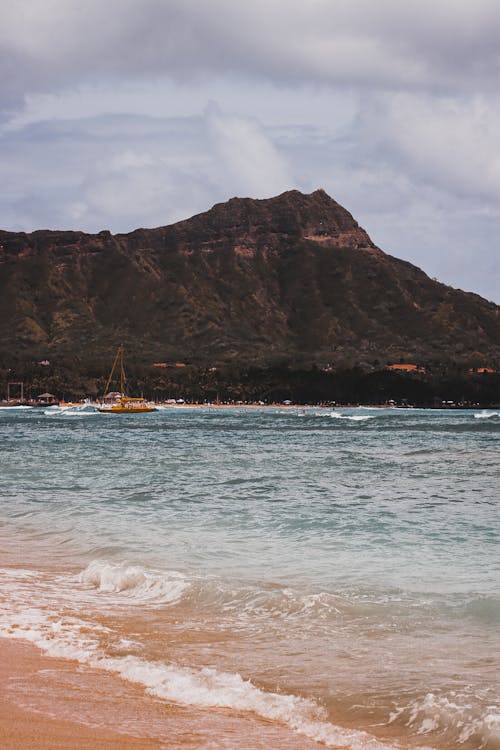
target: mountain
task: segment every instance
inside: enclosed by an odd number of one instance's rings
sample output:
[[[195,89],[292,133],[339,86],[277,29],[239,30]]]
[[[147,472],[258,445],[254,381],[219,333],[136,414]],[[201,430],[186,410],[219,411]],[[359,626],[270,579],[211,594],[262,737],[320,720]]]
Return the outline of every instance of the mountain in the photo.
[[[295,190],[267,200],[234,198],[192,218],[164,227],[114,235],[106,231],[95,234],[71,231],[0,232],[0,358],[6,364],[12,356],[20,359],[108,357],[121,341],[136,361],[181,360],[206,365],[227,361],[264,365],[282,362],[293,364],[366,364],[391,361],[457,361],[500,365],[500,308],[476,295],[456,290],[429,278],[422,270],[379,249],[348,212],[320,189],[307,196]]]

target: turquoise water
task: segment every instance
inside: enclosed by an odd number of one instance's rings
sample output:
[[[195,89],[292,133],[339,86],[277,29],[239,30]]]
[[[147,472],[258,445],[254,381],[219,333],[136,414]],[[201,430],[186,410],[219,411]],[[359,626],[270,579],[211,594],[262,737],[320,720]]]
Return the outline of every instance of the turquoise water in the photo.
[[[0,409],[0,531],[4,552],[1,631],[4,635],[28,637],[50,653],[71,656],[140,684],[160,699],[189,705],[249,712],[286,726],[295,735],[334,747],[500,748],[499,684],[500,664],[500,460],[500,414],[495,412],[383,409],[174,408],[143,415],[117,416]]]

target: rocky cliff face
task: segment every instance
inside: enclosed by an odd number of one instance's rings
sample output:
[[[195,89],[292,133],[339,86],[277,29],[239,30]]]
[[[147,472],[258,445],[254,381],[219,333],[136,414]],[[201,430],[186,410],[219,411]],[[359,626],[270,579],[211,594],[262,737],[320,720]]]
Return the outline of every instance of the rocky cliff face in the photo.
[[[500,363],[500,308],[476,295],[462,292],[433,281],[415,266],[389,256],[376,247],[350,214],[320,189],[308,196],[293,190],[270,200],[234,199],[176,225],[124,234],[40,231],[29,234],[0,232],[0,357],[79,357],[109,354],[123,340],[130,355],[139,358],[190,360],[205,364],[229,360],[267,364],[278,361],[332,363],[385,361],[400,358],[420,361],[461,359]]]

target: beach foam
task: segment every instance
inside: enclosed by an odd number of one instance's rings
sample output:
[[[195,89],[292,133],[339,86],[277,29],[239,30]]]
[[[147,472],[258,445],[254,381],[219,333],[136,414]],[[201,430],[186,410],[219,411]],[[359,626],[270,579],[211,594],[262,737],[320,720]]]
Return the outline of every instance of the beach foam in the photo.
[[[473,747],[479,750],[498,750],[500,746],[500,705],[489,705],[484,713],[478,710],[474,695],[461,694],[453,692],[447,695],[426,694],[424,698],[413,702],[404,708],[400,708],[390,717],[390,722],[403,721],[405,725],[415,730],[418,735],[436,734],[457,746],[467,743],[473,743]]]
[[[205,708],[214,707],[253,712],[261,717],[284,724],[294,731],[329,747],[344,748],[351,750],[388,750],[398,746],[381,742],[363,731],[344,729],[325,721],[326,715],[325,710],[312,700],[292,695],[265,692],[238,674],[223,673],[211,668],[196,669],[145,662],[135,656],[116,659],[105,659],[102,667],[117,673],[127,680],[143,685],[150,694],[164,699]],[[98,661],[92,666],[101,666]]]
[[[12,613],[3,610],[0,615],[0,637],[25,639],[33,643],[49,656],[76,660],[82,664],[117,674],[127,681],[141,686],[150,694],[161,699],[185,705],[206,708],[223,708],[254,713],[260,717],[281,723],[297,733],[331,747],[343,747],[352,750],[391,750],[398,745],[382,743],[364,731],[345,729],[326,721],[326,711],[313,700],[293,695],[266,692],[238,674],[225,673],[209,667],[198,669],[145,660],[135,656],[109,657],[102,645],[104,641],[109,649],[113,633],[107,628],[74,617],[57,617],[35,607]],[[123,641],[116,645],[123,648]]]

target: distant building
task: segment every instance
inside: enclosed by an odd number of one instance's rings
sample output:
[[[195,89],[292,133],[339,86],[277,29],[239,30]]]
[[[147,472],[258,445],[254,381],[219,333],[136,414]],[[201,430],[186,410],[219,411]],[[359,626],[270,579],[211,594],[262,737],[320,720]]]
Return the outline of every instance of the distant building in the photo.
[[[477,373],[481,374],[488,373],[492,374],[498,372],[497,370],[487,367],[479,367],[477,368],[470,368],[468,372],[471,373]]]
[[[179,362],[158,362],[151,365],[154,367],[162,368],[173,367],[185,367],[187,363]]]
[[[412,372],[425,372],[425,368],[412,363],[398,363],[396,364],[390,364],[386,366],[386,369],[395,371]]]

